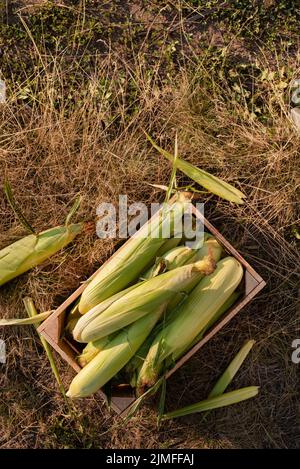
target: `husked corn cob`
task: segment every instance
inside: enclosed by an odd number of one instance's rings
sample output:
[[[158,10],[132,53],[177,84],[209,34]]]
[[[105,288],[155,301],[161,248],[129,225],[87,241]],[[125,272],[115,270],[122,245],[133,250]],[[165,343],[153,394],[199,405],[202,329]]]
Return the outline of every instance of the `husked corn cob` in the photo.
[[[80,300],[79,309],[82,314],[86,313],[98,304],[114,294],[124,289],[125,287],[138,278],[141,273],[151,262],[155,257],[157,252],[172,234],[172,230],[175,230],[183,215],[191,198],[190,194],[184,193],[180,193],[177,200],[171,205],[165,205],[153,221],[143,226],[141,230],[131,237],[129,241],[104,265],[100,271],[91,281],[87,286],[82,295]],[[171,230],[171,234],[167,232]]]
[[[169,302],[172,297],[179,291],[184,291],[187,286],[195,279],[199,281],[202,276],[211,273],[215,267],[215,262],[211,256],[207,256],[205,259],[201,260],[196,263],[183,266],[146,281],[137,286],[128,293],[124,294],[115,301],[111,298],[105,302],[105,306],[101,303],[86,314],[79,320],[73,332],[74,339],[81,342],[90,342],[106,336],[122,328],[159,308],[160,304]],[[109,306],[106,305],[109,300],[111,302]]]
[[[116,337],[109,341],[99,353],[78,373],[71,383],[67,396],[73,398],[90,396],[102,387],[122,369],[135,353],[149,334],[163,312],[166,304],[161,304],[159,307],[121,331]]]
[[[0,251],[0,286],[40,264],[63,248],[73,240],[82,230],[84,224],[80,223],[52,228],[38,234],[31,234],[13,243]]]
[[[138,387],[142,389],[153,385],[156,381],[162,369],[165,360],[174,361],[188,345],[192,343],[199,333],[205,329],[222,305],[228,299],[239,284],[242,278],[243,270],[239,262],[235,259],[231,257],[227,257],[218,262],[217,267],[213,273],[200,281],[184,302],[180,305],[176,314],[176,318],[167,325],[156,337],[150,349],[142,367],[138,379]]]

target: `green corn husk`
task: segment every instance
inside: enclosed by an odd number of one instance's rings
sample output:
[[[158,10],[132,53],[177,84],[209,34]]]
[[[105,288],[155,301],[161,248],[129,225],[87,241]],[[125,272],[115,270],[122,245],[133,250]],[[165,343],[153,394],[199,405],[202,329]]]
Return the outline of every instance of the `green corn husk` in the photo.
[[[164,414],[161,418],[161,420],[167,420],[192,414],[201,412],[205,412],[211,410],[235,404],[254,397],[258,394],[259,390],[259,386],[251,386],[232,391],[218,396],[212,397],[189,406],[184,407],[175,411]]]
[[[90,318],[94,313],[94,311],[97,311],[97,316],[103,313],[109,308],[113,305],[124,296],[134,290],[144,282],[140,282],[133,285],[122,291],[117,293],[103,301],[87,313],[85,315],[81,315],[74,328],[72,332],[74,339],[80,342],[81,333],[85,326],[88,322]],[[88,341],[82,343],[88,343],[98,339],[99,338]],[[105,338],[105,335],[101,336]]]
[[[223,252],[223,248],[213,236],[207,233],[204,233],[204,243],[200,249],[194,250],[195,254],[189,261],[189,263],[197,262],[203,259],[208,256],[211,256],[215,262],[219,261]],[[167,313],[168,315],[172,313],[176,310],[178,304],[186,299],[188,294],[192,291],[199,282],[199,278],[196,278],[191,280],[191,281],[184,290],[174,295],[173,300],[172,298],[167,307]]]
[[[153,266],[141,275],[140,280],[147,280],[167,271],[169,271],[184,265],[187,265],[193,257],[195,253],[194,250],[186,246],[179,246],[172,249],[163,255],[164,256],[159,257]]]
[[[227,299],[217,312],[212,318],[207,325],[198,335],[193,341],[193,342],[188,345],[182,350],[178,350],[174,358],[175,359],[177,360],[182,356],[190,349],[195,345],[203,338],[205,334],[218,320],[236,301],[240,294],[239,292],[233,292],[231,296]]]
[[[11,187],[9,182],[5,180],[4,187],[4,191],[8,201],[18,219],[21,223],[31,234],[6,247],[0,251],[0,286],[40,264],[63,248],[68,244],[82,231],[84,224],[80,223],[71,225],[70,222],[72,217],[80,206],[80,196],[76,199],[65,221],[65,225],[49,229],[38,234],[36,234],[31,226],[28,222],[15,202]]]
[[[64,387],[57,367],[54,358],[52,351],[50,346],[44,337],[38,334],[39,337],[48,359],[53,373],[58,385],[60,391],[65,399],[66,395]],[[30,319],[40,318],[42,313],[38,314],[32,299],[26,296],[23,301],[26,311]],[[41,322],[37,322],[35,326],[37,330],[37,328],[40,323]]]
[[[241,264],[235,259],[231,257],[227,257],[218,262],[216,270],[213,273],[201,280],[187,298],[178,308],[175,319],[168,324],[156,337],[149,351],[138,377],[138,387],[142,389],[150,387],[156,382],[166,359],[171,360],[175,360],[178,353],[182,353],[193,341],[208,325],[217,312],[238,286],[243,276],[243,270]]]
[[[165,304],[161,304],[158,308],[132,324],[123,330],[100,351],[76,376],[71,383],[67,396],[73,398],[90,396],[102,387],[109,381],[122,369],[135,353],[144,341],[165,309]]]
[[[86,366],[99,352],[104,349],[107,345],[117,334],[118,333],[116,333],[109,336],[104,337],[93,342],[89,342],[85,347],[82,352],[77,358],[78,363],[82,367]]]
[[[251,350],[255,342],[254,340],[249,340],[245,342],[245,343],[231,362],[218,380],[209,394],[208,398],[216,397],[224,393],[224,392],[231,382],[240,368],[243,363]]]
[[[196,285],[196,282],[199,282],[199,279],[191,279],[191,282],[185,288],[185,293],[177,293],[170,301],[167,306],[167,310],[163,322],[160,322],[155,328],[137,353],[128,364],[126,367],[126,371],[129,375],[141,367],[152,343],[157,333],[171,321],[177,317],[177,308],[179,303],[184,300]],[[222,252],[222,248],[214,237],[208,233],[204,233],[204,242],[202,247],[196,251],[193,257],[189,260],[194,262],[202,259],[209,255],[211,255],[216,264],[220,259]],[[221,309],[219,315],[223,314]],[[199,338],[197,342],[201,339]]]
[[[128,375],[134,374],[130,383],[134,388],[136,385],[136,380],[144,361],[151,346],[156,336],[161,329],[167,325],[168,321],[167,319],[165,323],[161,322],[159,323],[147,338],[135,355],[126,366],[125,370]],[[191,344],[187,345],[183,350],[177,352],[176,359],[180,358],[183,355],[191,348],[199,342],[203,337],[205,333],[236,301],[239,296],[239,293],[235,292],[224,303],[220,308],[204,330],[200,332]],[[169,319],[172,320],[173,316]]]
[[[206,242],[210,239],[214,239],[209,233],[204,233],[201,246],[193,248],[184,245],[175,247],[166,252],[160,256],[157,256],[156,262],[145,272],[141,275],[140,280],[147,280],[167,271],[169,271],[181,266],[189,264],[197,261],[209,254],[208,247],[212,247],[210,251],[216,261],[218,261],[222,251],[221,247],[216,240],[207,244]],[[218,254],[216,251],[216,245],[219,252]],[[216,243],[215,247],[213,243]]]
[[[122,290],[133,281],[136,280],[141,273],[151,262],[155,257],[158,250],[172,234],[172,230],[177,231],[177,227],[191,199],[191,195],[186,193],[181,193],[177,195],[177,200],[171,205],[165,205],[154,220],[149,224],[145,224],[135,236],[132,236],[125,246],[121,248],[89,283],[83,293],[80,300],[79,309],[82,314],[85,314],[95,306],[109,297]]]
[[[177,156],[176,163],[176,167],[186,175],[200,185],[212,193],[226,200],[239,204],[243,204],[245,202],[243,200],[246,196],[242,192],[231,185],[223,181],[217,177],[212,175],[204,170],[200,169],[178,157]],[[170,161],[173,162],[174,156],[170,153],[158,146],[147,133],[146,135],[148,139],[156,150]]]
[[[28,325],[32,325],[41,323],[43,321],[49,317],[53,312],[54,311],[47,311],[27,318],[22,318],[0,319],[0,327],[5,326],[11,326]]]
[[[63,248],[73,240],[82,230],[83,224],[79,223],[66,226],[55,227],[38,234],[31,234],[23,238],[8,246],[0,251],[0,286],[40,264]]]
[[[74,329],[81,315],[79,312],[78,305],[79,307],[79,300],[78,300],[73,307],[67,317],[67,322],[65,328],[65,332],[70,335],[72,335]]]
[[[182,239],[181,237],[176,237],[176,235],[173,236],[175,237],[172,237],[164,242],[164,243],[158,251],[157,250],[156,256],[158,257],[162,256],[172,249],[176,248],[180,243],[181,243]]]
[[[118,332],[115,333],[108,336],[105,336],[97,340],[89,342],[83,350],[81,354],[77,358],[78,362],[82,368],[83,367],[86,366],[108,343],[111,340],[115,337]],[[128,293],[137,287],[140,283],[130,287],[123,291],[118,293],[112,297],[101,303],[103,310],[119,299],[127,293]],[[70,321],[70,326],[72,326],[72,330],[70,330],[72,334],[79,319],[83,316],[78,312],[80,318],[72,319]],[[75,321],[75,323],[72,322]]]
[[[73,332],[74,339],[80,342],[88,342],[96,340],[106,336],[118,330],[139,319],[154,310],[155,311],[162,303],[169,302],[176,292],[183,291],[195,279],[200,280],[203,275],[211,273],[215,267],[215,262],[211,256],[207,256],[206,258],[196,263],[183,266],[146,281],[137,286],[131,291],[112,303],[104,309],[101,303],[83,316],[78,322]]]

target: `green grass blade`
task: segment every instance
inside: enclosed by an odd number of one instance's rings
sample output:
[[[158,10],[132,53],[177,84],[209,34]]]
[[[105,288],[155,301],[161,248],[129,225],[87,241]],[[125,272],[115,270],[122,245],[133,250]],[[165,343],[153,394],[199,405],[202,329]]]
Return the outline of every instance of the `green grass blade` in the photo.
[[[49,317],[52,313],[52,311],[48,311],[43,313],[38,314],[33,317],[18,319],[1,319],[0,322],[0,327],[2,326],[29,325],[33,325],[41,323],[41,322]]]
[[[212,397],[194,404],[163,415],[161,420],[167,420],[192,414],[212,410],[223,407],[235,404],[254,397],[258,394],[259,390],[259,386],[251,386],[236,390],[223,394],[220,396]]]
[[[177,169],[181,170],[185,174],[197,183],[214,194],[226,200],[239,204],[243,204],[245,196],[241,191],[217,177],[212,175],[204,170],[200,169],[178,157],[177,158],[176,163]],[[175,157],[170,153],[158,146],[146,132],[146,136],[156,150],[170,161],[173,162]]]
[[[217,396],[223,394],[226,389],[229,385],[238,371],[248,355],[253,346],[255,342],[254,340],[248,340],[242,347],[234,358],[221,376],[218,380],[213,388],[209,394],[208,398]]]
[[[13,211],[16,216],[25,229],[29,231],[30,233],[35,234],[35,231],[31,225],[27,220],[24,215],[21,211],[19,207],[17,205],[14,198],[11,186],[8,180],[7,179],[4,183],[4,187],[3,187],[7,200]]]

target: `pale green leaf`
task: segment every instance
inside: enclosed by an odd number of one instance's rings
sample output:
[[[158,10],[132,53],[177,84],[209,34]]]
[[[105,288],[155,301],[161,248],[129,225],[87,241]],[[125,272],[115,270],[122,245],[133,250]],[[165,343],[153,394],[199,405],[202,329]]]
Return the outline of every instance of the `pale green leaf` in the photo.
[[[211,410],[235,404],[254,397],[258,394],[259,390],[259,386],[251,386],[236,390],[214,397],[204,400],[194,404],[163,415],[161,420],[167,420],[192,414],[201,412],[205,412]]]
[[[200,185],[212,193],[226,200],[239,204],[243,204],[245,202],[243,200],[246,196],[238,189],[205,171],[196,167],[190,163],[185,161],[178,157],[176,161],[176,167],[193,180]],[[146,134],[148,139],[156,150],[157,150],[170,161],[173,162],[175,157],[170,153],[158,146],[146,132]]]

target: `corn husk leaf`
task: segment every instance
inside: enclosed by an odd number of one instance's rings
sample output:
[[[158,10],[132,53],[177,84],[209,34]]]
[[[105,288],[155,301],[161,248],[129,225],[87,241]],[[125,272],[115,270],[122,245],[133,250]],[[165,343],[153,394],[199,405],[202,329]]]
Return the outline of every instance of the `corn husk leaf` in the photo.
[[[176,161],[176,167],[193,180],[200,185],[214,194],[226,200],[239,204],[243,204],[245,202],[243,200],[246,196],[239,190],[217,177],[199,168],[198,168],[182,159],[179,156]],[[150,142],[156,150],[170,161],[173,162],[175,157],[170,153],[158,146],[146,132],[146,136]]]
[[[38,324],[45,320],[46,319],[51,315],[53,311],[48,311],[35,315],[28,318],[24,318],[18,319],[19,318],[5,319],[0,319],[0,327],[3,326],[12,326],[27,325],[31,325]]]
[[[232,391],[218,396],[212,397],[194,404],[182,408],[172,412],[167,413],[162,416],[162,420],[167,420],[201,412],[204,412],[231,405],[247,400],[254,397],[258,394],[259,390],[259,386],[251,386]]]
[[[147,398],[151,396],[156,394],[163,382],[164,378],[165,377],[161,377],[154,385],[137,398],[129,408],[126,417],[125,415],[124,423],[126,423],[131,420],[131,419],[136,413]]]
[[[254,340],[248,340],[242,347],[221,376],[218,380],[209,394],[208,398],[217,396],[223,394],[226,389],[229,385],[245,360],[253,346],[255,342]]]
[[[159,427],[161,420],[161,419],[164,413],[165,407],[166,393],[166,389],[167,383],[166,385],[166,380],[165,376],[163,376],[161,388],[160,398],[159,400],[158,411],[157,424]]]
[[[58,369],[55,362],[53,354],[50,346],[43,336],[38,334],[42,345],[44,349],[50,364],[53,373],[57,382],[60,391],[64,398],[66,398],[66,394]],[[32,319],[40,318],[42,314],[38,314],[32,299],[26,296],[23,301],[28,316]],[[39,324],[40,324],[40,320],[36,325],[36,329]]]
[[[170,180],[168,188],[166,193],[165,202],[166,203],[168,202],[170,198],[173,191],[173,188],[176,188],[176,175],[177,167],[178,147],[178,143],[177,134],[176,132],[175,140],[175,144],[173,161],[172,162],[172,171]]]

